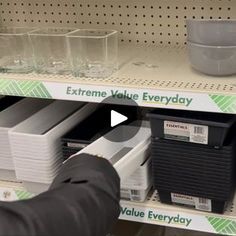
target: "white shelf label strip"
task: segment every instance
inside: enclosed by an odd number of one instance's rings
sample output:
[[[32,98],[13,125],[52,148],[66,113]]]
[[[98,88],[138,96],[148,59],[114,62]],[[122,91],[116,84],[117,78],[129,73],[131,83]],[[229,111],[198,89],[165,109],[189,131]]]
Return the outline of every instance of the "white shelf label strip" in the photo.
[[[127,88],[104,86],[71,84],[50,82],[13,80],[5,79],[0,79],[0,94],[5,95],[13,95],[30,97],[59,99],[92,102],[100,102],[110,96],[114,98],[114,103],[124,103],[126,99],[132,98],[134,100],[141,106],[177,109],[202,111],[230,113],[236,114],[236,96],[203,94],[204,93],[194,93],[182,92],[168,91],[149,89],[143,89]]]
[[[130,203],[122,202],[122,209],[120,219],[131,221],[153,224],[186,229],[206,232],[211,233],[215,233],[225,235],[236,235],[236,221],[228,218],[211,216],[207,216],[199,214],[195,214],[187,213],[179,211],[164,210],[155,208],[151,208],[146,206],[134,206],[135,204]]]

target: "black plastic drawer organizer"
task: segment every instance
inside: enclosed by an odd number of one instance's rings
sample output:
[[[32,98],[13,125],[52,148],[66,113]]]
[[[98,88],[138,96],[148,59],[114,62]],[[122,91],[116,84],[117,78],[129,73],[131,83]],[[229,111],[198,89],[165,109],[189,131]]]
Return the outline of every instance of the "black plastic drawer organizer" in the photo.
[[[189,142],[208,145],[211,146],[222,146],[226,140],[234,123],[235,123],[236,115],[212,113],[198,112],[187,111],[173,110],[158,109],[153,112],[148,114],[151,122],[152,135],[156,137],[173,140]]]
[[[227,205],[231,200],[233,196],[235,188],[235,173],[236,139],[235,116],[231,115],[200,113],[202,112],[169,111],[159,109],[148,115],[151,119],[152,135],[152,154],[154,187],[158,190],[161,202],[169,204],[178,204],[185,205],[200,210],[218,213],[223,213]],[[189,129],[193,129],[194,133],[194,127],[203,127],[207,133],[207,143],[191,143],[190,140],[183,139],[179,136],[187,137]],[[173,125],[173,130],[170,126]],[[189,128],[192,124],[194,126]],[[172,135],[168,136],[166,133]]]
[[[72,155],[78,152],[99,138],[113,129],[111,126],[110,115],[111,110],[114,110],[128,117],[128,120],[122,123],[122,125],[127,125],[132,122],[140,118],[139,109],[135,107],[130,107],[119,105],[111,105],[107,104],[99,108],[95,111],[87,118],[70,131],[61,139],[62,143],[63,156],[65,160],[69,158]]]

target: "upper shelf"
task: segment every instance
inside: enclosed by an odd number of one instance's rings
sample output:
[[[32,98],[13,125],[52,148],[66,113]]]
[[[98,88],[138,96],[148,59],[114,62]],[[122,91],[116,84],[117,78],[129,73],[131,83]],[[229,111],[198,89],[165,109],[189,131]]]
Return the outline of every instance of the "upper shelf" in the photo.
[[[226,77],[213,77],[204,75],[192,70],[189,64],[187,55],[186,48],[182,47],[144,47],[124,46],[120,48],[120,70],[108,78],[103,79],[85,78],[75,78],[71,76],[51,75],[21,74],[0,74],[0,94],[5,95],[16,95],[30,97],[62,99],[91,102],[100,102],[108,97],[118,93],[133,97],[140,106],[190,110],[230,113],[236,114],[236,76]],[[114,100],[114,102],[119,103],[120,99]]]

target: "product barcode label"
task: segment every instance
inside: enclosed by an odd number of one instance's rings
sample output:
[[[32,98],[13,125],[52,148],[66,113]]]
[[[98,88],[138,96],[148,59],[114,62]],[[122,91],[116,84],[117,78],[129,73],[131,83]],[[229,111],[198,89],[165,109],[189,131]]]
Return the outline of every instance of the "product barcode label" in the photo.
[[[208,126],[198,125],[186,123],[169,121],[164,121],[164,137],[167,139],[182,141],[203,144],[208,144]]]
[[[131,190],[131,195],[139,195],[139,191],[137,190]]]
[[[141,194],[139,190],[131,190],[131,200],[136,201],[140,201],[141,199],[140,193]]]
[[[171,193],[171,199],[173,203],[175,203],[191,206],[195,206],[195,202],[194,197],[187,195],[179,194],[175,193]]]
[[[139,190],[122,189],[121,189],[121,198],[126,200],[137,201],[141,201],[141,194]]]
[[[207,204],[207,200],[209,200],[204,198],[199,198],[199,203],[202,204]]]
[[[190,142],[204,144],[208,144],[208,126],[196,125],[190,125]]]
[[[204,134],[204,128],[203,127],[195,126],[194,129],[194,134]]]
[[[121,189],[121,198],[125,200],[131,200],[131,197],[130,190]]]
[[[140,201],[141,200],[140,196],[132,196],[132,201]]]
[[[171,193],[171,199],[173,203],[182,204],[180,205],[185,205],[189,206],[194,207],[199,210],[210,212],[212,211],[212,201],[209,199],[203,198],[199,198],[187,195],[179,194],[175,193]]]
[[[137,190],[121,189],[121,198],[125,200],[137,201],[141,201],[141,192],[138,190]]]
[[[205,211],[211,212],[212,210],[212,204],[210,199],[202,198],[196,198],[195,202],[196,206],[195,204],[196,209],[200,210]]]
[[[190,141],[189,124],[181,123],[180,122],[164,121],[164,136],[166,139],[170,139],[173,140],[189,142]]]

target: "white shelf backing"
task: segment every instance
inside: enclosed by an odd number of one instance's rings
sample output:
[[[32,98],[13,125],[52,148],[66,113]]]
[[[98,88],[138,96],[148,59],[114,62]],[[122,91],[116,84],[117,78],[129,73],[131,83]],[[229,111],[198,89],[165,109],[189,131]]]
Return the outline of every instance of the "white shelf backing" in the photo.
[[[235,207],[236,203],[236,198],[229,206],[227,210],[224,215],[209,213],[193,210],[186,208],[168,205],[160,203],[158,195],[156,192],[151,191],[147,200],[143,203],[138,203],[126,201],[121,201],[122,210],[121,211],[120,219],[126,220],[157,225],[200,231],[225,235],[236,235],[236,211]],[[0,200],[5,201],[10,201],[27,199],[33,197],[33,194],[27,192],[21,183],[9,182],[4,181],[0,181]]]
[[[162,44],[183,45],[186,37],[185,23],[185,19],[190,18],[195,18],[199,19],[208,18],[217,18],[226,19],[235,17],[236,2],[232,0],[174,0],[151,0],[143,1],[135,0],[131,1],[117,0],[72,0],[68,1],[62,0],[24,0],[20,1],[10,0],[0,0],[0,16],[2,25],[25,26],[48,26],[59,27],[57,26],[69,27],[73,26],[81,28],[111,28],[120,31],[120,41],[124,42],[141,44],[164,45]]]
[[[163,47],[146,47],[126,45],[120,47],[120,70],[108,78],[101,79],[89,78],[75,78],[71,76],[25,74],[27,75],[13,74],[0,74],[0,94],[5,95],[17,95],[44,98],[64,99],[91,102],[99,102],[117,92],[133,97],[140,106],[153,107],[160,107],[189,110],[209,111],[216,112],[232,113],[236,114],[236,76],[226,77],[212,77],[201,74],[191,69],[188,60],[186,48],[183,46],[173,47],[169,46]],[[119,98],[115,102],[119,103]]]

